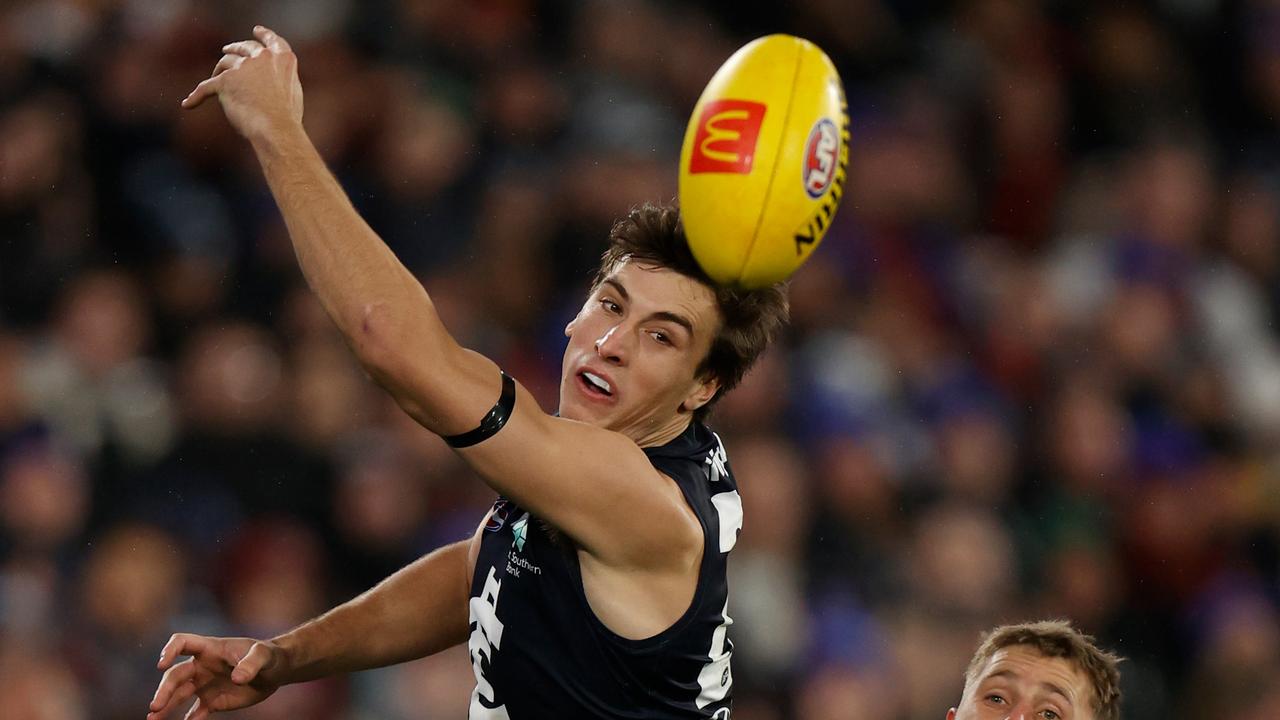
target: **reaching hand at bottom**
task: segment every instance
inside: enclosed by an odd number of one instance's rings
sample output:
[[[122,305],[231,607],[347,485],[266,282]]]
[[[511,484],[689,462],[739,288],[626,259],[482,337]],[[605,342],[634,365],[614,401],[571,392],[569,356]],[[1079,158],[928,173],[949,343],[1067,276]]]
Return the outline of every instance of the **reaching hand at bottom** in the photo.
[[[283,661],[283,653],[274,643],[245,638],[219,638],[180,633],[172,636],[162,652],[157,668],[165,671],[149,708],[147,720],[161,720],[194,695],[197,700],[185,716],[185,720],[202,720],[214,712],[238,709],[258,703],[270,696],[280,685],[269,679],[273,671],[278,671]],[[174,664],[179,656],[191,658]]]

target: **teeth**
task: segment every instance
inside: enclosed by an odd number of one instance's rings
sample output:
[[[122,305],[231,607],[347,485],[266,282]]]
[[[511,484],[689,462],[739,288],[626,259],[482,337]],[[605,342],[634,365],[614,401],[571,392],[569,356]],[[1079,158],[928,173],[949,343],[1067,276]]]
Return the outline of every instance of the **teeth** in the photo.
[[[593,385],[597,387],[606,393],[611,394],[612,390],[610,385],[606,381],[592,373],[583,371],[583,376]]]

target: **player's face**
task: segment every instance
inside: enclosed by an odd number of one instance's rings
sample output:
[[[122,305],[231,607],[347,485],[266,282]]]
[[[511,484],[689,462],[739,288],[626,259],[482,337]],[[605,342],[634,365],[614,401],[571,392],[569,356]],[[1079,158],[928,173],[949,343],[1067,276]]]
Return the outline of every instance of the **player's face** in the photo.
[[[947,720],[1094,720],[1091,703],[1092,690],[1085,675],[1067,659],[1047,657],[1030,647],[1015,645],[996,651],[973,684],[966,687],[960,705],[947,713]]]
[[[565,332],[569,339],[563,362],[559,406],[561,416],[586,422],[624,433],[644,446],[682,427],[692,411],[707,402],[716,391],[715,381],[694,376],[699,365],[706,356],[719,325],[719,314],[711,288],[669,269],[625,261],[597,287]]]

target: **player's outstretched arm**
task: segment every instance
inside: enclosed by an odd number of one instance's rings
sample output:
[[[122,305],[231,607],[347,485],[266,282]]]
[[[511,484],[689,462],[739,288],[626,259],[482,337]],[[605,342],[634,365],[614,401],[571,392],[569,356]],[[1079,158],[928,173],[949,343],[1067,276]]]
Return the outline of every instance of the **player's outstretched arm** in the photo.
[[[297,75],[297,59],[287,42],[268,28],[255,27],[253,40],[228,44],[211,77],[200,83],[182,103],[189,110],[216,96],[228,120],[253,146],[284,219],[305,278],[353,351],[374,379],[406,403],[414,404],[414,417],[435,433],[449,435],[469,431],[492,405],[499,392],[499,377],[491,365],[477,368],[443,326],[425,289],[361,218],[307,136],[302,126],[303,96]],[[429,369],[435,382],[405,387],[406,362]]]
[[[429,655],[465,641],[468,631],[468,596],[475,554],[469,552],[475,538],[436,551],[412,563],[358,597],[278,637],[263,642],[247,638],[219,638],[180,633],[173,636],[162,651],[158,667],[165,672],[150,705],[147,720],[161,720],[196,697],[189,719],[200,720],[211,713],[242,708],[263,701],[282,685],[397,663]]]
[[[303,96],[297,77],[297,60],[286,41],[267,28],[256,27],[254,40],[228,44],[211,77],[201,83],[182,104],[189,109],[216,95],[229,121],[252,143],[288,227],[305,278],[365,368],[415,420],[438,435],[454,435],[473,430],[500,396],[501,380],[495,363],[460,346],[446,330],[424,288],[359,216],[301,127]],[[542,516],[596,555],[626,563],[675,558],[670,550],[676,546],[696,555],[701,549],[701,530],[674,484],[658,475],[632,440],[619,434],[545,415],[522,387],[510,423],[498,436],[462,453],[492,487]]]

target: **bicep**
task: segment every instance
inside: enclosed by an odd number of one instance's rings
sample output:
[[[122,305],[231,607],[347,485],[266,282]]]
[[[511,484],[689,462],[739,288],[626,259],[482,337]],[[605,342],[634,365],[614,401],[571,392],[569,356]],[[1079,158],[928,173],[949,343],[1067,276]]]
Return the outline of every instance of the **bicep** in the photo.
[[[701,542],[701,528],[674,481],[657,471],[639,447],[626,436],[588,424],[546,415],[523,387],[517,386],[516,404],[507,425],[492,438],[458,452],[489,485],[566,534],[586,550],[606,560],[612,559],[627,563],[648,562],[671,555],[670,550],[691,549]]]
[[[506,425],[491,438],[457,452],[496,491],[520,504],[602,559],[615,558],[624,562],[647,562],[669,556],[670,548],[701,549],[701,528],[674,481],[657,472],[641,449],[628,437],[599,427],[546,414],[526,389],[517,383],[515,404]],[[403,367],[391,380],[381,380],[404,410],[427,429],[445,436],[467,432],[475,428],[501,395],[501,375],[497,365],[482,355],[453,344],[443,351]]]

